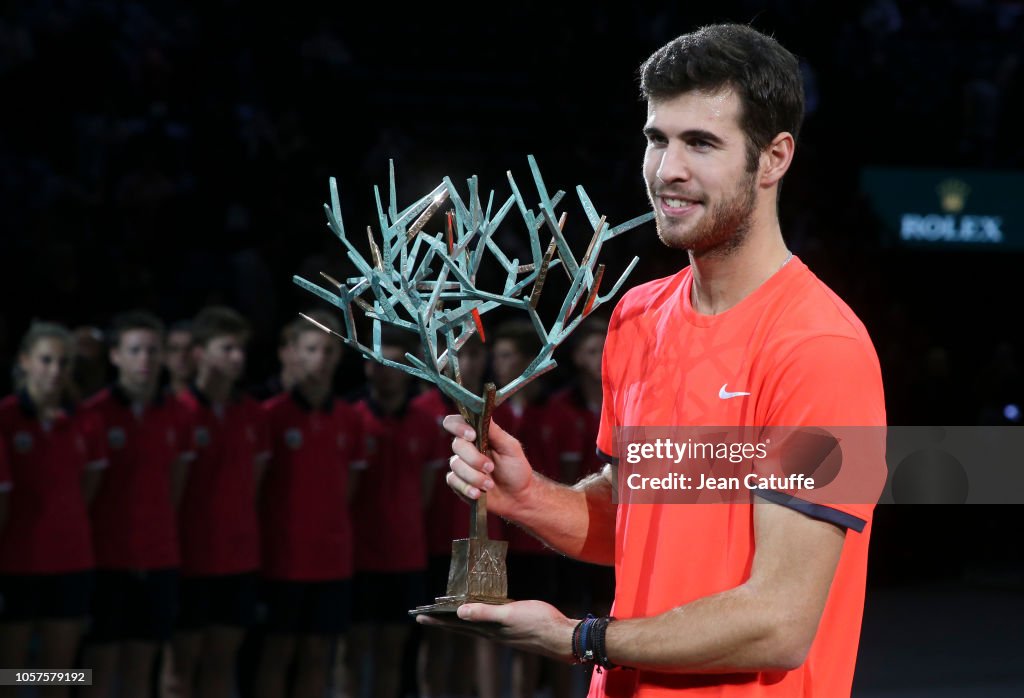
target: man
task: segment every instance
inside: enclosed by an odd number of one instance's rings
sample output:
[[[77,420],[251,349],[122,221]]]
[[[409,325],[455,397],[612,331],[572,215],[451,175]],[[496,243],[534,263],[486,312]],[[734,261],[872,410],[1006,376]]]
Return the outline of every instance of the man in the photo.
[[[400,696],[403,654],[412,629],[408,610],[430,599],[425,582],[427,566],[427,543],[424,513],[429,506],[437,468],[443,466],[445,440],[433,416],[410,403],[410,374],[368,359],[365,364],[368,394],[356,404],[366,439],[367,469],[360,474],[358,494],[351,505],[354,532],[353,623],[350,633],[352,684],[352,695],[362,695],[366,691],[385,698]],[[385,359],[397,363],[404,362],[406,353],[415,350],[407,334],[399,330],[385,330],[381,336],[381,351]]]
[[[265,401],[282,393],[287,393],[293,389],[302,377],[301,363],[295,355],[295,332],[298,327],[296,321],[292,321],[283,327],[279,334],[278,348],[277,353],[280,365],[279,371],[273,374],[261,383],[253,387],[250,391],[253,397],[261,401]],[[308,322],[304,321],[308,327]]]
[[[195,366],[192,354],[192,340],[191,321],[183,320],[172,324],[167,334],[164,356],[164,364],[168,375],[167,391],[170,395],[175,396],[187,392],[194,378],[195,372]]]
[[[501,681],[496,645],[488,640],[469,638],[431,627],[423,632],[417,664],[417,682],[420,695],[424,698],[440,696],[466,696],[472,694],[473,682],[479,698],[499,698]],[[452,557],[452,540],[469,537],[469,507],[442,484],[448,469],[438,467],[430,506],[425,515],[428,557],[428,592],[438,596],[445,593]],[[482,395],[488,356],[487,347],[475,333],[459,350],[458,359],[462,385],[475,395]],[[427,412],[436,419],[445,450],[449,441],[441,425],[444,417],[457,411],[454,401],[435,387],[412,399],[411,405]],[[489,516],[488,521],[488,535],[491,539],[504,540],[503,525],[499,517]]]
[[[534,473],[519,444],[496,423],[491,429],[489,458],[474,449],[472,430],[457,416],[446,417],[445,426],[455,437],[448,484],[469,499],[487,491],[489,509],[520,524],[567,555],[616,567],[615,615],[621,620],[574,621],[539,600],[496,606],[468,604],[458,610],[461,621],[496,623],[487,632],[511,645],[563,659],[598,663],[607,669],[594,674],[590,695],[840,696],[850,693],[862,611],[872,504],[819,506],[764,490],[743,503],[688,505],[613,503],[619,461],[613,439],[618,426],[738,425],[746,427],[863,425],[883,428],[885,420],[880,371],[870,338],[851,310],[785,249],[776,212],[779,183],[791,164],[804,106],[797,60],[779,44],[746,26],[717,24],[676,39],[654,53],[641,67],[641,89],[648,103],[644,173],[661,240],[669,247],[688,250],[690,267],[627,292],[611,317],[603,362],[604,392],[598,447],[610,465],[572,487],[560,486]]]
[[[534,470],[555,482],[573,482],[566,476],[577,473],[581,453],[580,444],[571,413],[550,401],[550,392],[543,378],[529,383],[494,410],[493,418],[519,440]],[[573,564],[516,525],[507,528],[508,552],[507,569],[517,572],[509,575],[508,596],[515,599],[545,598],[562,609],[577,606],[578,588],[566,583],[572,575]],[[532,322],[526,320],[510,320],[499,325],[494,332],[492,362],[494,377],[499,387],[503,387],[521,376],[543,347]],[[568,696],[571,675],[566,667],[548,662],[542,663],[536,655],[518,652],[513,655],[511,678],[511,695],[515,698],[532,698],[545,678],[555,696]]]
[[[269,612],[255,689],[257,697],[323,697],[327,684],[331,652],[336,640],[342,645],[351,617],[351,580],[353,572],[352,531],[348,505],[358,469],[364,468],[364,438],[359,414],[333,394],[334,377],[343,347],[336,339],[300,317],[285,329],[297,381],[292,388],[264,402],[273,453],[262,489],[261,505],[264,593]],[[343,330],[334,316],[320,309],[305,313],[319,323],[339,333]],[[289,668],[294,664],[292,684],[289,688]]]
[[[179,557],[174,494],[179,491],[191,453],[191,431],[184,410],[173,400],[158,392],[164,338],[162,321],[147,312],[130,312],[115,316],[110,334],[110,359],[117,371],[117,382],[90,399],[84,408],[98,417],[105,431],[110,460],[91,511],[97,570],[92,626],[87,637],[85,664],[94,668],[94,682],[83,690],[83,696],[110,696],[118,674],[124,695],[148,695],[151,672],[160,644],[170,639],[177,606]]]
[[[181,546],[181,611],[174,636],[171,668],[181,696],[230,696],[236,684],[236,659],[246,630],[254,624],[257,607],[257,582],[260,558],[256,497],[264,468],[270,454],[264,413],[257,402],[237,390],[244,370],[250,327],[248,321],[232,308],[213,306],[201,310],[192,323],[193,351],[197,369],[196,381],[189,391],[178,397],[191,419],[196,457],[192,463],[181,499],[179,522]]]

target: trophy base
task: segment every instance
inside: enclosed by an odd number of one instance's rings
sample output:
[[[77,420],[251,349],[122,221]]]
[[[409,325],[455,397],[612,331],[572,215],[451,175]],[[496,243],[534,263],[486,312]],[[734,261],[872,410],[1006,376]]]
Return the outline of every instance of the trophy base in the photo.
[[[508,542],[479,538],[453,540],[453,549],[446,594],[435,598],[435,603],[418,607],[407,612],[414,616],[423,614],[436,615],[453,614],[464,603],[484,603],[496,605],[509,603],[507,596],[507,572],[505,562]]]
[[[509,603],[514,600],[506,597],[476,596],[444,596],[435,598],[435,603],[418,607],[407,612],[412,616],[423,615],[436,615],[440,616],[454,614],[461,605],[468,603],[484,603],[496,605]]]

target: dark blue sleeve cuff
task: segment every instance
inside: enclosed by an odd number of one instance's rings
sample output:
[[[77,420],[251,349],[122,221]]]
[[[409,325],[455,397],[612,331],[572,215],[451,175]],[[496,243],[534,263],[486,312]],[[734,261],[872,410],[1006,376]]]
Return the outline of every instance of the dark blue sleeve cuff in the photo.
[[[599,460],[603,462],[614,466],[618,466],[619,459],[617,457],[604,453],[600,448],[596,448],[596,453]]]
[[[809,502],[778,491],[758,489],[754,491],[755,495],[773,503],[798,511],[812,518],[829,522],[846,529],[852,529],[858,533],[862,532],[867,522],[857,517],[829,507]]]

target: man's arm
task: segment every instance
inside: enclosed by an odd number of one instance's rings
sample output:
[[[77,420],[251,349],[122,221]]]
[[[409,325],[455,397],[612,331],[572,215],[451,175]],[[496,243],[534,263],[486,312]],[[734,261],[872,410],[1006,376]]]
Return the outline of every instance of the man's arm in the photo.
[[[610,660],[618,664],[661,671],[695,673],[792,669],[802,664],[813,641],[845,540],[845,530],[833,524],[810,518],[794,510],[756,498],[754,508],[755,555],[749,580],[736,588],[697,600],[654,617],[614,622],[607,629],[606,644]]]
[[[617,664],[669,673],[722,673],[791,669],[802,664],[815,636],[843,545],[845,531],[833,524],[812,519],[794,510],[757,499],[754,508],[756,551],[749,580],[735,588],[699,599],[656,616],[617,621],[608,625],[605,644],[609,659]],[[468,604],[458,610],[459,619],[498,624],[481,628],[480,633],[525,650],[571,661],[571,637],[577,621],[566,618],[551,606],[534,600],[499,606]],[[433,619],[418,619],[422,623],[444,624]]]
[[[489,431],[490,457],[483,456],[472,442],[476,435],[461,417],[450,415],[444,419],[444,428],[455,436],[452,447],[455,454],[450,461],[451,472],[447,476],[448,485],[458,494],[468,500],[478,499],[482,491],[488,494],[488,509],[519,525],[551,547],[571,557],[592,563],[610,565],[614,563],[614,534],[615,512],[612,495],[615,472],[610,466],[601,473],[587,477],[572,487],[554,482],[533,471],[518,441],[493,422]]]

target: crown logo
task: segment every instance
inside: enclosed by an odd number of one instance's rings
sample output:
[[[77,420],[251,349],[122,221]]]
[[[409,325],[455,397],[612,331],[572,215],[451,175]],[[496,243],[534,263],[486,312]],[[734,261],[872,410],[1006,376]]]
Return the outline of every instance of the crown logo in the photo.
[[[947,213],[959,213],[965,206],[967,197],[971,191],[970,186],[964,181],[957,179],[948,179],[941,182],[936,188],[939,197],[942,210]]]

